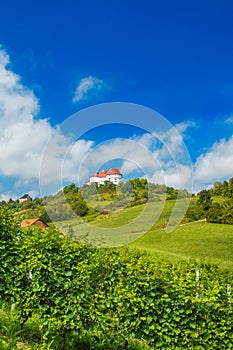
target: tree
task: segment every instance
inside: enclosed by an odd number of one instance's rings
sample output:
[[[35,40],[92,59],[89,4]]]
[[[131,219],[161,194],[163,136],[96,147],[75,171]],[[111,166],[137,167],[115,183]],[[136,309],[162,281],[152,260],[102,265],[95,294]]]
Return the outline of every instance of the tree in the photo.
[[[232,177],[229,181],[228,190],[228,194],[229,198],[233,198],[233,179]]]
[[[128,181],[124,183],[121,187],[121,191],[123,194],[127,194],[129,195],[133,193],[133,186],[132,182]]]
[[[221,207],[219,203],[213,203],[213,204],[208,210],[206,217],[208,222],[217,223],[221,223],[222,221],[222,216],[223,212]]]
[[[212,191],[213,195],[218,196],[222,196],[223,194],[223,186],[220,182],[216,182],[215,181],[214,186]]]
[[[178,193],[179,192],[172,187],[167,187],[167,200],[177,199]]]
[[[229,191],[228,182],[226,181],[224,181],[222,187],[223,185],[222,195],[225,197],[229,197]]]
[[[79,190],[76,186],[75,184],[71,184],[66,186],[63,188],[63,191],[65,195],[69,193],[74,193],[72,194],[77,193],[79,192]]]
[[[211,196],[210,191],[206,190],[202,190],[201,193],[200,191],[198,195],[199,197],[197,202],[199,206],[200,205],[203,210],[205,211],[209,210],[212,205],[212,200]]]
[[[115,199],[116,197],[116,185],[113,183],[109,181],[108,181],[104,184],[99,186],[97,190],[98,190],[98,194],[105,200],[109,200],[110,201]]]

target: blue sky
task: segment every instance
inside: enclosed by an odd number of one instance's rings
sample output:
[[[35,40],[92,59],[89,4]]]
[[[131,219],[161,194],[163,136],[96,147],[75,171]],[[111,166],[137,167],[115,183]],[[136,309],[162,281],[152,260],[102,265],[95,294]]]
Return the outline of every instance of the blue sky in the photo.
[[[54,161],[59,158],[59,164],[65,164],[63,183],[77,182],[77,174],[84,159],[92,158],[82,166],[81,182],[96,168],[118,165],[127,179],[136,174],[136,158],[145,158],[140,149],[136,153],[131,141],[138,143],[149,150],[160,164],[160,174],[149,158],[145,162],[137,165],[151,181],[163,181],[169,185],[179,186],[177,175],[177,164],[173,164],[164,155],[157,143],[152,140],[160,132],[160,141],[169,146],[173,153],[171,159],[180,152],[181,140],[167,128],[166,135],[155,126],[154,137],[145,130],[130,126],[112,124],[90,130],[76,140],[65,133],[62,127],[67,119],[75,113],[100,103],[122,102],[141,105],[158,112],[178,130],[188,150],[191,159],[194,192],[210,186],[217,180],[225,180],[233,176],[233,31],[232,17],[233,7],[232,0],[176,1],[136,1],[29,1],[20,2],[13,0],[1,3],[0,23],[0,192],[3,198],[16,198],[26,192],[40,196],[40,166],[44,149],[52,134],[57,142],[50,160],[51,169],[47,167],[46,177],[52,191]],[[178,165],[183,184],[189,187],[191,170],[181,161]],[[111,150],[107,155],[106,150],[114,149],[119,159],[111,159]],[[81,113],[76,122],[83,123]],[[119,161],[122,148],[124,161]]]

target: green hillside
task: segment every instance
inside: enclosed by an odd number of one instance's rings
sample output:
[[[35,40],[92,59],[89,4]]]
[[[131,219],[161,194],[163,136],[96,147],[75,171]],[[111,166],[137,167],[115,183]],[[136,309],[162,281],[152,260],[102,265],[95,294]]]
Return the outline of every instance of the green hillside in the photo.
[[[157,254],[168,257],[175,261],[180,258],[185,259],[193,257],[215,263],[223,267],[232,268],[233,242],[233,180],[226,181],[222,184],[217,182],[211,190],[203,190],[196,196],[190,196],[187,192],[160,185],[150,184],[144,179],[133,179],[118,186],[108,183],[99,187],[95,186],[84,186],[80,189],[74,184],[69,185],[54,195],[21,204],[12,200],[2,205],[6,205],[13,210],[18,220],[39,217],[47,223],[51,219],[59,230],[74,240],[82,244],[99,247],[119,247],[127,245],[131,248],[135,248],[149,252],[153,255]]]
[[[204,259],[208,262],[214,263],[224,268],[233,269],[233,227],[229,225],[216,224],[203,222],[194,222],[196,223],[185,224],[180,226],[171,233],[166,233],[163,229],[151,231],[139,238],[134,242],[130,244],[130,247],[148,251],[152,253],[168,257],[172,260],[175,261],[181,258],[182,259],[194,258],[199,259]]]
[[[190,259],[188,258],[204,259],[208,262],[214,263],[224,268],[233,269],[233,226],[229,225],[209,223],[205,221],[181,224],[171,233],[166,233],[166,226],[176,201],[165,201],[164,209],[162,202],[152,203],[148,204],[146,213],[143,212],[145,205],[127,208],[117,213],[99,217],[87,225],[79,218],[72,220],[68,220],[57,223],[57,226],[66,234],[76,240],[87,244],[99,246],[118,246],[127,244],[129,248],[143,250],[152,253],[168,257],[173,261],[180,259]],[[154,210],[163,211],[149,230],[145,231],[150,216],[154,216]],[[134,219],[141,214],[142,214],[138,222],[135,223],[129,231],[127,224]],[[120,234],[118,231],[114,232],[114,228],[119,228]],[[181,208],[184,201],[180,200]],[[105,230],[104,235],[101,229]]]

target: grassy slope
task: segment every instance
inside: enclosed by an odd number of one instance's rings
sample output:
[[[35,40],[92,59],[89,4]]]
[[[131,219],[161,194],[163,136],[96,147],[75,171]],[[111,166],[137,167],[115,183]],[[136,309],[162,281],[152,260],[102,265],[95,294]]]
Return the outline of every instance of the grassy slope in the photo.
[[[106,228],[105,232],[109,233],[108,229],[119,227],[122,234],[110,233],[107,241],[107,245],[114,246],[126,244],[131,248],[135,248],[168,257],[174,261],[181,258],[186,259],[193,257],[197,259],[206,259],[207,261],[215,263],[223,267],[233,269],[233,226],[228,225],[210,224],[205,222],[191,223],[179,226],[171,233],[166,233],[165,228],[175,203],[174,201],[167,201],[161,214],[150,229],[145,231],[144,227],[150,218],[157,211],[159,215],[163,202],[151,203],[148,207],[147,212],[141,215],[141,221],[136,222],[134,226],[129,228],[126,224],[139,215],[144,209],[143,205],[126,209],[116,214],[108,215],[103,218],[99,218],[93,221],[89,227],[80,223],[80,219],[69,221],[64,221],[57,224],[65,234],[72,228],[76,237],[80,238],[85,237],[84,242],[87,237],[95,244],[105,246],[106,239],[98,229],[98,227]]]
[[[82,222],[80,218],[72,219],[74,220],[61,221],[56,223],[57,227],[64,233],[74,232],[74,236],[82,243],[87,243],[104,246],[119,246],[124,245],[134,240],[143,234],[147,232],[154,223],[161,212],[163,208],[163,203],[159,201],[157,202],[151,203],[147,206],[143,205],[125,209],[117,213],[109,215],[103,215],[88,223]]]
[[[225,268],[233,269],[233,227],[228,225],[212,224],[204,222],[198,222],[196,223],[192,223],[180,226],[171,233],[167,233],[163,230],[154,230],[149,232],[132,243],[131,242],[130,246],[141,250],[145,250],[155,254],[167,256],[173,261],[180,258],[187,259],[192,257],[198,259],[204,259],[209,262],[215,263]]]

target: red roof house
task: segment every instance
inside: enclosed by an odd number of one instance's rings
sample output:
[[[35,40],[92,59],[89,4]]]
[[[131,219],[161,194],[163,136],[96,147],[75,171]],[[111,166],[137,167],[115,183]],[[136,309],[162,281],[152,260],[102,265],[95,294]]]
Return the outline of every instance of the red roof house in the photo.
[[[21,222],[21,226],[22,228],[26,228],[31,226],[35,226],[39,227],[43,229],[48,228],[48,225],[40,219],[38,218],[35,218],[31,219],[26,219]]]
[[[97,172],[91,175],[92,176],[88,179],[87,184],[89,185],[92,183],[96,183],[99,185],[103,184],[108,181],[113,182],[111,183],[117,184],[121,181],[122,177],[122,175],[119,170],[115,168],[111,168],[110,170],[102,170],[101,172]]]

